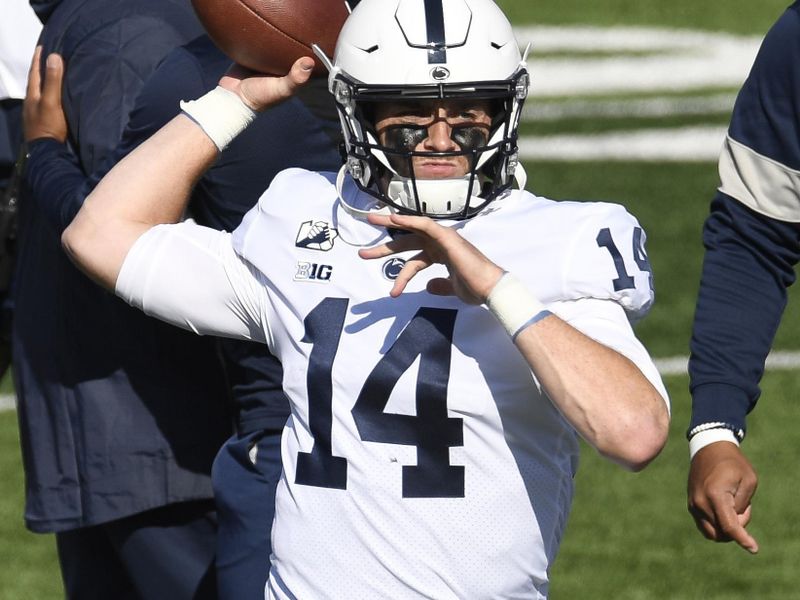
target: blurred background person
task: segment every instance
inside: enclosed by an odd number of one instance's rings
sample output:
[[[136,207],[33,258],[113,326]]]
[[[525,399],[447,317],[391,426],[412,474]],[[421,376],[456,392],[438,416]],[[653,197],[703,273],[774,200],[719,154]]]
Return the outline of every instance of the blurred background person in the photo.
[[[269,571],[270,540],[275,490],[280,474],[280,434],[290,411],[282,390],[282,368],[262,344],[219,339],[220,351],[226,368],[237,429],[221,450],[214,465],[213,480],[219,519],[217,565],[220,598],[261,598]],[[332,171],[342,164],[338,149],[340,130],[325,78],[314,80],[301,94],[257,118],[250,129],[231,144],[195,188],[191,208],[193,218],[202,224],[225,230],[233,230],[279,171],[294,166]],[[200,95],[213,88],[232,62],[216,48],[207,36],[201,36],[170,53],[143,86],[119,145],[101,168],[87,177],[71,160],[60,143],[49,144],[39,152],[38,164],[42,170],[60,172],[73,183],[62,188],[60,204],[78,207],[103,174],[179,112],[179,100]],[[63,113],[41,101],[41,123],[63,120]],[[264,139],[275,140],[265,146]],[[73,215],[72,207],[64,214]]]
[[[22,142],[22,124],[21,113],[29,64],[38,37],[41,30],[41,25],[27,0],[5,0],[3,6],[4,15],[0,22],[0,193],[6,188]]]
[[[0,379],[4,376],[10,364],[11,324],[12,305],[10,295],[10,290],[16,245],[16,224],[18,201],[19,176],[14,177],[15,164],[22,154],[22,102],[24,97],[28,69],[33,51],[42,26],[27,0],[7,0],[3,6],[3,17],[0,21]]]
[[[119,142],[130,111],[146,79],[169,51],[202,33],[188,0],[37,0],[31,3],[44,24],[42,57],[57,51],[70,63],[63,84],[63,112],[53,121],[29,93],[24,112],[28,156],[21,195],[19,249],[14,281],[13,363],[26,489],[25,522],[33,532],[54,532],[67,598],[215,598],[216,516],[210,474],[213,457],[232,429],[226,398],[227,385],[214,340],[192,337],[137,313],[78,273],[61,251],[59,235],[80,205],[87,174],[99,169]],[[55,130],[62,143],[42,137]],[[50,160],[55,152],[62,163]]]

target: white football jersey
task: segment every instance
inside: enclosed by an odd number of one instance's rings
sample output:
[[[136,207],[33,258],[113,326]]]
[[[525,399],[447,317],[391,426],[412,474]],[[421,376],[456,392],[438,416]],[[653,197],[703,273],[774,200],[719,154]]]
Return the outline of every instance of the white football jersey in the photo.
[[[424,289],[429,278],[446,275],[445,267],[435,265],[417,275],[399,298],[388,297],[395,276],[410,253],[377,260],[361,260],[356,250],[388,241],[388,232],[353,216],[337,197],[332,175],[290,169],[279,176],[232,236],[233,251],[247,262],[194,288],[232,287],[234,293],[218,292],[223,309],[195,309],[198,318],[174,316],[205,304],[191,284],[176,282],[185,260],[164,267],[165,242],[151,240],[153,258],[145,260],[144,240],[137,242],[121,272],[117,293],[150,312],[196,330],[263,339],[283,363],[284,388],[293,409],[282,439],[283,476],[277,491],[271,574],[266,593],[269,598],[436,598],[545,598],[549,567],[556,553],[570,507],[579,448],[576,434],[543,393],[525,360],[486,306],[469,306],[454,297],[431,296]],[[638,318],[649,309],[653,294],[642,229],[620,206],[600,203],[555,202],[515,191],[473,219],[450,223],[498,265],[522,279],[550,309],[585,333],[631,358],[667,398],[651,360],[634,336],[625,317]],[[205,232],[196,244],[206,255],[232,243],[226,234]],[[144,262],[166,271],[164,276],[134,274]],[[349,204],[372,202],[348,186]],[[241,325],[226,325],[225,312]]]

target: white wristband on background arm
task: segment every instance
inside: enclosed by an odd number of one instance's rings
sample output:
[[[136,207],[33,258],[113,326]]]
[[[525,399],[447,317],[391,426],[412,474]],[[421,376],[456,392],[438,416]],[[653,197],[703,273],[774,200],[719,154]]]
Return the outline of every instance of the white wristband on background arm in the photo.
[[[690,460],[694,457],[697,452],[706,446],[716,442],[725,441],[733,443],[739,446],[739,441],[731,430],[726,428],[711,428],[699,432],[692,436],[689,441]]]
[[[220,152],[255,119],[257,113],[243,102],[236,93],[218,86],[213,90],[207,93],[200,98],[189,102],[183,101],[179,104],[182,111],[200,126],[217,147]]]
[[[505,272],[487,297],[486,304],[489,309],[501,323],[513,340],[524,329],[551,314],[545,307],[530,291],[526,286],[510,273]]]

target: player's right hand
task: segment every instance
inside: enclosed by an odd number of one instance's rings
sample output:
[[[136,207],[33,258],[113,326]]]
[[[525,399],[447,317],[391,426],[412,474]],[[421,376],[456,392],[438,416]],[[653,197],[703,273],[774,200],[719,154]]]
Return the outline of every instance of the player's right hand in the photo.
[[[374,259],[412,250],[419,252],[407,260],[396,279],[389,296],[396,297],[402,293],[408,282],[420,272],[435,263],[443,264],[450,275],[446,278],[433,278],[427,282],[427,292],[436,295],[455,295],[467,304],[480,304],[485,302],[489,294],[502,276],[503,270],[489,259],[451,227],[445,227],[428,217],[394,214],[373,213],[368,215],[368,221],[374,225],[408,231],[408,235],[400,236],[387,243],[375,247],[359,250],[359,256],[365,259]]]
[[[688,508],[699,530],[706,538],[719,542],[734,541],[746,550],[752,553],[758,552],[758,543],[745,529],[751,518],[751,501],[756,491],[758,480],[755,470],[736,444],[722,441],[710,444],[698,451],[692,459],[688,482]]]
[[[224,88],[237,93],[242,101],[253,110],[259,112],[286,100],[294,94],[296,90],[308,81],[315,66],[313,58],[309,57],[300,57],[293,65],[289,73],[282,77],[266,75],[253,71],[239,65],[233,65],[221,79],[219,85]]]

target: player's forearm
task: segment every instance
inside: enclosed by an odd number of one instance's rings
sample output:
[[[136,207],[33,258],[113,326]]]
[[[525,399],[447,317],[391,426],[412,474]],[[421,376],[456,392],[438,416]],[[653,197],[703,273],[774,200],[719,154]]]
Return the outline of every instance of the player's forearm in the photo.
[[[518,333],[516,340],[517,347],[526,359],[553,403],[584,439],[606,457],[632,470],[639,470],[648,464],[660,451],[666,442],[669,422],[669,415],[663,398],[633,362],[615,351],[589,338],[556,316],[550,316]]]
[[[91,277],[106,287],[113,290],[121,266],[130,248],[139,236],[156,224],[175,222],[182,217],[194,183],[217,157],[217,148],[201,128],[186,116],[179,115],[114,167],[101,181],[89,196],[73,222],[65,231],[62,238],[65,249],[76,264]]]

